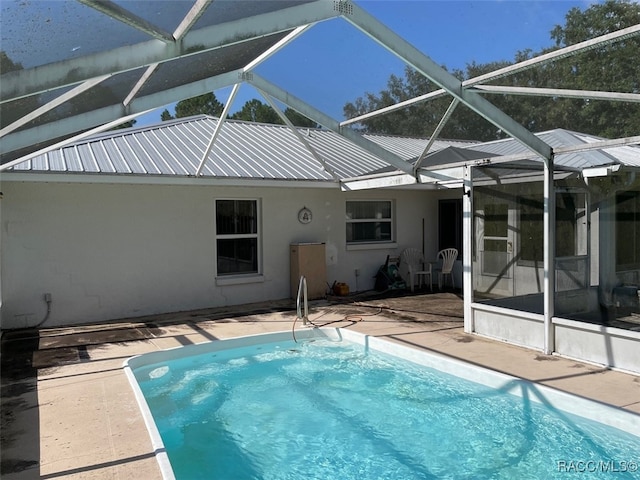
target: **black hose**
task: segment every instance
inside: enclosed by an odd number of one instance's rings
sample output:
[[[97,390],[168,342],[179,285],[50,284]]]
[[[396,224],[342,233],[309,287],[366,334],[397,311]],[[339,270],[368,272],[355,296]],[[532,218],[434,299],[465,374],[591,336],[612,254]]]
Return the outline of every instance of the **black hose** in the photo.
[[[50,298],[49,300],[45,300],[47,304],[47,311],[45,317],[33,328],[38,328],[42,326],[49,318],[51,311],[51,304],[52,302]]]

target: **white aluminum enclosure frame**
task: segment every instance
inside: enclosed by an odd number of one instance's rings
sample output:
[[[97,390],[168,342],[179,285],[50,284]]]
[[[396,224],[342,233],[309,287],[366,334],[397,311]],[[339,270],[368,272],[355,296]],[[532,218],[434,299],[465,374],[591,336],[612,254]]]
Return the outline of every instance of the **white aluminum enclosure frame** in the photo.
[[[527,147],[535,155],[544,160],[544,240],[547,246],[554,246],[554,154],[562,153],[560,148],[556,151],[487,100],[483,95],[502,94],[591,98],[607,101],[640,102],[640,95],[626,92],[603,92],[495,86],[482,85],[487,82],[605,45],[640,36],[640,25],[636,25],[515,64],[475,78],[462,82],[350,0],[317,0],[194,30],[197,21],[214,2],[210,0],[197,0],[173,33],[169,32],[109,1],[78,0],[89,6],[148,35],[150,39],[137,44],[2,74],[0,104],[50,91],[70,89],[47,104],[35,109],[0,131],[0,154],[8,153],[65,136],[73,138],[36,152],[42,152],[112,127],[156,108],[225,87],[248,83],[265,93],[268,102],[279,101],[370,152],[398,170],[380,177],[340,180],[342,189],[371,188],[419,183],[437,172],[424,172],[419,159],[415,166],[362,137],[349,125],[417,103],[445,96],[452,97],[451,109],[462,103]],[[252,72],[253,68],[317,23],[336,19],[345,20],[440,87],[437,91],[352,119],[340,122],[274,84]],[[143,87],[162,63],[263,38],[270,35],[284,35],[273,47],[261,52],[244,67],[140,96]],[[121,102],[31,128],[21,129],[30,121],[118,74],[138,70],[142,72],[138,81]],[[545,332],[544,351],[550,354],[554,349],[552,318],[554,283],[552,272],[555,255],[552,248],[546,248],[544,257],[545,293]],[[464,195],[465,242],[470,241],[470,231],[471,197]],[[464,171],[462,181],[466,193],[471,190],[470,163],[458,164]],[[31,154],[0,165],[1,172],[36,154]],[[640,135],[612,141],[608,145],[640,142]],[[470,264],[465,264],[465,289],[470,288]],[[470,262],[470,244],[464,243],[465,262]],[[465,319],[470,310],[470,297],[465,296]],[[208,158],[205,154],[197,171],[202,171]],[[513,160],[509,158],[487,159],[491,163]],[[215,131],[208,149],[215,148]],[[444,115],[440,128],[446,123],[448,115]],[[582,148],[600,148],[596,143]]]
[[[479,95],[479,84],[565,57],[640,34],[640,24],[534,58],[461,83],[353,2],[322,0],[296,5],[283,10],[244,18],[213,27],[191,30],[196,21],[211,4],[210,0],[197,0],[176,30],[171,34],[112,3],[82,0],[86,4],[153,37],[151,41],[132,46],[9,73],[2,76],[3,86],[0,103],[79,82],[99,82],[95,77],[101,78],[145,66],[149,66],[138,83],[119,107],[114,106],[8,135],[9,131],[0,132],[3,141],[0,151],[10,151],[43,139],[62,136],[90,125],[108,122],[160,107],[178,99],[186,98],[251,79],[249,70],[298,36],[315,23],[333,18],[342,17],[410,65],[423,73],[443,89],[426,95],[430,99],[446,94],[463,103],[527,146],[543,158],[550,159],[550,148]],[[262,54],[243,69],[193,83],[136,99],[136,94],[158,64],[190,54],[189,48],[197,48],[200,53],[261,36],[291,30],[295,31],[275,48]],[[637,101],[637,95],[608,92],[599,97],[625,101]],[[333,131],[343,130],[347,123],[324,118],[323,126],[330,122]],[[406,173],[417,174],[396,162],[397,158],[389,157],[390,163]],[[510,93],[542,95],[549,95],[553,92],[520,91]],[[581,92],[570,91],[566,94],[578,98]],[[64,100],[57,99],[58,104],[76,95],[68,93]],[[39,113],[54,107],[45,105]],[[87,86],[82,86],[76,93],[86,90]],[[584,92],[585,99],[594,92]],[[387,155],[374,149],[371,153]],[[288,105],[284,91],[283,104]],[[496,91],[493,86],[483,91]],[[372,147],[364,142],[363,148]],[[8,168],[2,164],[0,170]]]

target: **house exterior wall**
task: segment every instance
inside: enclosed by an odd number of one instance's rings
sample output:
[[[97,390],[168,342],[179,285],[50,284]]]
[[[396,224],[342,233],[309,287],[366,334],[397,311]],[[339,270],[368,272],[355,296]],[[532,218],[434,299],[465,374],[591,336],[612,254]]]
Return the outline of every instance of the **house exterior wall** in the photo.
[[[298,242],[325,242],[326,248],[327,282],[338,281],[348,283],[352,292],[356,290],[355,269],[359,270],[357,290],[373,289],[375,273],[388,255],[398,255],[406,247],[421,247],[424,238],[428,257],[435,256],[437,245],[437,200],[433,192],[388,189],[375,191],[341,192],[336,188],[286,188],[56,183],[22,182],[3,182],[1,260],[2,309],[1,328],[7,329],[35,326],[45,317],[47,306],[43,297],[48,292],[52,297],[51,311],[46,326],[81,324],[160,313],[288,298],[290,294],[290,244]],[[258,199],[261,211],[262,274],[246,282],[241,279],[229,283],[215,276],[215,199]],[[395,243],[370,247],[346,247],[345,204],[347,199],[393,200],[395,213]],[[305,206],[313,212],[313,221],[307,225],[297,222],[298,211]]]

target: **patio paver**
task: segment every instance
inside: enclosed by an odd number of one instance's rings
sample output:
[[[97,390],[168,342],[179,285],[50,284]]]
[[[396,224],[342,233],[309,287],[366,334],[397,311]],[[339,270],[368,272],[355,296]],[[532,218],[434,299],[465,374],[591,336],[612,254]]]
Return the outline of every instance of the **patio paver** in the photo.
[[[130,386],[122,369],[124,360],[134,355],[173,347],[250,334],[292,330],[295,315],[290,301],[155,316],[109,324],[14,333],[2,337],[2,478],[8,480],[74,478],[104,479],[161,478],[146,428]],[[347,328],[456,358],[629,410],[640,414],[640,377],[526,349],[464,333],[462,329],[462,300],[454,293],[431,294],[355,301],[317,302],[311,308],[310,319],[315,325]]]

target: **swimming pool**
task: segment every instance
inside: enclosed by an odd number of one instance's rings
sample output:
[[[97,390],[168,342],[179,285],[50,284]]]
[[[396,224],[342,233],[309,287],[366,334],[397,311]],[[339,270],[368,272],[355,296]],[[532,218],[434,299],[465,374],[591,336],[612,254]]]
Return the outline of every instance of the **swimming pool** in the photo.
[[[140,404],[165,478],[255,479],[333,479],[518,478],[565,478],[568,473],[589,474],[591,478],[638,478],[640,416],[444,357],[347,330],[323,329],[300,330],[296,344],[288,332],[231,339],[141,355],[126,362],[126,370]]]

